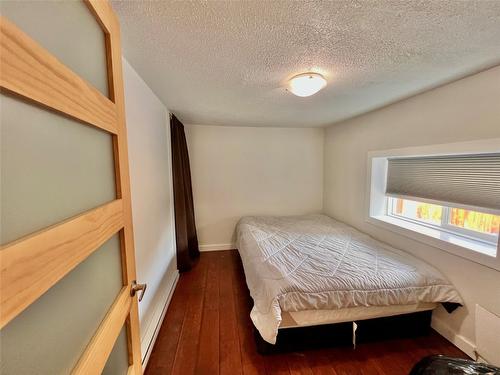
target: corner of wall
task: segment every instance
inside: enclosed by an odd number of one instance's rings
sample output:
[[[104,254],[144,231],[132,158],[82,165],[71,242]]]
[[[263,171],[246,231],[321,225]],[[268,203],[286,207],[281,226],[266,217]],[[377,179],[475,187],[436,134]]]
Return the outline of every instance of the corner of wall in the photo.
[[[222,244],[213,244],[199,245],[199,250],[200,252],[221,251],[231,250],[236,249],[236,244],[234,243],[226,243]]]
[[[326,201],[327,183],[326,179],[327,173],[327,140],[328,130],[332,125],[328,126],[323,128],[323,147],[322,151],[323,157],[323,166],[322,171],[323,169],[322,178],[322,213],[326,215]]]
[[[442,319],[438,318],[433,314],[432,318],[431,327],[450,342],[461,350],[471,358],[475,359],[475,345],[470,341],[462,335],[458,333],[453,329],[446,324]]]

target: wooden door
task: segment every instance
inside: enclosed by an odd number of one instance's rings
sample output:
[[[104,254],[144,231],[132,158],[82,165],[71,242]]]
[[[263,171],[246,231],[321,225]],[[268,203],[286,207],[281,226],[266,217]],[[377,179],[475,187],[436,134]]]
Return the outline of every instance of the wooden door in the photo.
[[[2,2],[0,32],[0,81],[2,100],[1,208],[2,244],[0,254],[0,322],[2,345],[1,374],[46,373],[67,373],[84,374],[117,373],[142,374],[141,361],[136,278],[124,104],[119,23],[108,1],[90,0],[84,2]],[[86,70],[101,70],[105,73],[95,79],[87,75]],[[89,48],[84,59],[78,54]],[[114,251],[118,256],[111,260]]]

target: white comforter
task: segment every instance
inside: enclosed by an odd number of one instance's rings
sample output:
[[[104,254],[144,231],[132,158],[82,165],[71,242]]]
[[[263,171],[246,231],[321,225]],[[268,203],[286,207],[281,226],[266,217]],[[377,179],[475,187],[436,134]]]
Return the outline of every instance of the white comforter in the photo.
[[[462,303],[459,294],[440,272],[428,264],[404,252],[395,249],[327,216],[320,215],[286,217],[244,217],[237,226],[237,245],[244,267],[247,284],[254,302],[250,317],[264,340],[274,345],[281,320],[281,311],[297,311],[315,309],[338,309],[359,306],[407,305],[422,302],[453,302]]]

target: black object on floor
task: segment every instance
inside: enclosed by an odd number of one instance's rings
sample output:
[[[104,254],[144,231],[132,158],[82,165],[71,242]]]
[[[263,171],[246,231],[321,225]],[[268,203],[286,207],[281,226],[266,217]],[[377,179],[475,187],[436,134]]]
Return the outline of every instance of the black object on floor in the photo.
[[[424,358],[417,363],[411,371],[409,375],[462,375],[477,374],[500,375],[500,368],[490,365],[488,365],[469,360],[455,358],[439,355],[432,355]]]

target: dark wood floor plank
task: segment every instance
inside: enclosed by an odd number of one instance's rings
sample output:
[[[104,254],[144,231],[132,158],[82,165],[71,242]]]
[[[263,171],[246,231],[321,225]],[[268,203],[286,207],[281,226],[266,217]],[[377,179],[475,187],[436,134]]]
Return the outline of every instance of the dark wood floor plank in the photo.
[[[355,350],[349,347],[314,350],[286,354],[263,356],[257,353],[254,338],[254,328],[249,316],[253,303],[248,291],[240,258],[236,251],[223,251],[202,254],[198,263],[193,270],[181,275],[151,355],[145,375],[191,374],[252,375],[357,375],[384,375],[407,374],[412,366],[425,355],[438,354],[467,358],[465,354],[435,332],[429,335],[412,339],[399,339],[359,344]]]
[[[187,298],[187,308],[178,345],[173,367],[172,374],[179,375],[189,375],[195,373],[199,346],[201,325],[203,312],[203,306],[206,283],[208,257],[202,256],[194,269],[187,274],[185,279],[190,281],[190,287],[183,290],[184,298]]]
[[[306,352],[308,363],[313,375],[337,375],[335,371],[331,365],[331,358],[329,358],[323,350],[312,350]]]
[[[365,344],[357,345],[355,352],[356,357],[361,363],[361,371],[363,375],[390,375],[390,368],[385,371],[382,367],[378,365],[376,356],[374,352],[373,346],[375,343]]]
[[[304,353],[292,353],[287,356],[287,361],[290,375],[313,375],[312,369],[310,367],[306,357]]]
[[[238,332],[241,354],[242,371],[244,375],[261,375],[266,373],[264,358],[257,353],[253,335],[253,325],[250,319],[250,312],[252,305],[246,284],[244,281],[244,273],[239,256],[234,252],[231,258],[233,266],[232,273],[235,283],[233,287],[233,292],[235,300],[237,325],[238,325]]]
[[[272,355],[264,356],[264,361],[266,374],[271,375],[290,375],[290,372],[288,364],[288,355],[284,354],[278,354],[276,355]]]
[[[398,343],[401,348],[406,351],[411,358],[413,363],[417,363],[421,359],[426,356],[434,354],[447,354],[440,351],[433,350],[426,347],[417,342],[418,339],[405,339],[403,340],[398,340]]]
[[[369,356],[373,359],[372,364],[381,372],[387,374],[407,374],[415,363],[405,350],[399,344],[399,340],[387,340],[385,341],[369,343],[363,349],[361,344],[359,347],[360,351],[369,352]]]
[[[373,371],[373,367],[358,351],[351,347],[341,347],[343,348],[338,348],[331,354],[328,357],[331,363],[331,365],[337,375],[363,375],[366,373],[377,373],[377,370]]]
[[[207,254],[208,261],[202,321],[200,331],[200,340],[197,364],[195,373],[201,375],[219,375],[219,294],[220,278],[221,274],[220,269],[220,256],[216,253]]]
[[[205,310],[203,314],[202,327],[200,333],[200,345],[199,347],[197,364],[195,373],[201,375],[219,375],[219,332],[218,328],[219,324],[219,318],[217,310]]]
[[[238,325],[236,315],[236,309],[235,294],[233,290],[235,283],[235,275],[231,252],[224,252],[221,256],[221,273],[223,276],[223,280],[220,284],[220,293],[219,306],[223,319],[219,319],[220,341],[220,375],[243,375],[240,346],[238,331]]]
[[[187,299],[182,297],[179,289],[176,289],[173,294],[169,309],[166,313],[164,321],[168,321],[169,325],[163,325],[160,330],[156,341],[154,349],[151,354],[149,361],[148,369],[152,375],[153,374],[170,373],[172,369],[184,319],[187,303]]]

